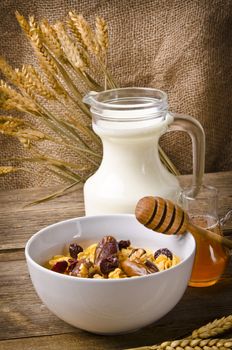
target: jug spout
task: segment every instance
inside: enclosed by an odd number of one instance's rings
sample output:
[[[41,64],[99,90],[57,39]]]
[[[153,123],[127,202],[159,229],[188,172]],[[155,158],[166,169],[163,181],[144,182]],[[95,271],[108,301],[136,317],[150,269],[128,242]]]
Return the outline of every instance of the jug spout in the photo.
[[[95,91],[91,91],[83,97],[83,102],[91,106],[92,106],[95,101],[96,101],[94,97],[99,93]]]

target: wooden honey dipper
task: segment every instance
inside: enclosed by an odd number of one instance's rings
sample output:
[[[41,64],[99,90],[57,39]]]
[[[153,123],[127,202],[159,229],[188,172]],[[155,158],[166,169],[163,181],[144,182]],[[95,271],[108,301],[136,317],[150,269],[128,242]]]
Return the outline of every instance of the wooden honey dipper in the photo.
[[[198,226],[190,222],[188,214],[179,206],[175,204],[169,200],[158,197],[147,196],[140,199],[136,205],[135,214],[137,220],[146,227],[150,229],[161,233],[168,234],[182,234],[188,230],[189,231],[194,234],[199,234],[209,239],[217,242],[229,248],[232,248],[232,241],[226,238],[215,233]]]

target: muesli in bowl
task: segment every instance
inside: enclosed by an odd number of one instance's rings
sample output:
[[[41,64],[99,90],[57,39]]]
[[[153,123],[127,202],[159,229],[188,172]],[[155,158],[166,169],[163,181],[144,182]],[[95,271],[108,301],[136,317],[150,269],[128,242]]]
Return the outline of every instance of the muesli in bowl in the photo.
[[[103,237],[98,243],[94,243],[84,248],[80,245],[76,243],[71,243],[67,252],[62,255],[54,255],[44,266],[55,272],[61,273],[72,276],[85,278],[104,279],[126,278],[131,277],[143,276],[166,270],[176,265],[180,262],[180,258],[174,254],[167,248],[161,248],[153,252],[149,249],[145,249],[140,247],[135,248],[131,244],[130,240],[122,240],[118,241],[112,236],[107,235]]]
[[[37,293],[44,304],[59,318],[76,327],[90,332],[102,334],[115,334],[131,332],[151,324],[169,312],[180,300],[188,284],[192,268],[195,252],[195,241],[191,234],[187,233],[181,236],[169,236],[153,232],[142,225],[137,221],[134,215],[128,214],[116,214],[114,215],[88,216],[64,221],[46,227],[32,236],[27,243],[25,250],[26,258],[32,282]],[[165,270],[140,276],[120,278],[84,278],[55,272],[43,266],[54,256],[67,254],[71,243],[75,243],[83,248],[84,255],[87,248],[102,241],[103,236],[109,234],[118,242],[129,239],[133,248],[140,248],[153,253],[161,249],[165,248],[180,259],[179,263]],[[80,266],[74,263],[78,275]],[[156,262],[157,268],[160,265]]]

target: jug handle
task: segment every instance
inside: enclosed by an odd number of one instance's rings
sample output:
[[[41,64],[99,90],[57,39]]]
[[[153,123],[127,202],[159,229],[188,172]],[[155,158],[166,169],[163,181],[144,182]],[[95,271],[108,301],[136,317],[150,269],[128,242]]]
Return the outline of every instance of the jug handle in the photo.
[[[167,131],[183,131],[187,132],[190,136],[192,141],[193,167],[193,172],[192,187],[195,196],[199,188],[202,184],[204,174],[205,162],[205,135],[204,130],[200,123],[194,118],[190,116],[171,112],[170,114],[172,118],[172,120]]]

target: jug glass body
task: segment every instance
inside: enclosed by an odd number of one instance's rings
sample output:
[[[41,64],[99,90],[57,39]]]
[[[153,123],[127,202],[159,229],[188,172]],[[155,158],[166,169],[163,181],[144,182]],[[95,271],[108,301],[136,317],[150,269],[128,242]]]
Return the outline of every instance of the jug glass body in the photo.
[[[85,211],[87,215],[118,213],[134,213],[135,205],[140,198],[147,195],[158,195],[176,201],[180,193],[180,186],[177,178],[166,169],[160,160],[158,146],[159,139],[162,134],[172,129],[182,129],[183,125],[181,121],[184,116],[176,116],[168,112],[167,95],[161,91],[153,89],[135,88],[124,88],[95,93],[91,93],[83,100],[91,105],[91,110],[93,117],[93,131],[101,138],[103,145],[103,158],[98,170],[87,180],[84,186],[84,193]],[[194,163],[198,168],[197,184],[201,182],[205,160],[201,157],[200,163],[194,159]],[[199,124],[186,117],[189,124],[197,125],[196,129],[200,128],[202,142],[204,154],[204,136]],[[199,144],[193,152],[199,153]]]

